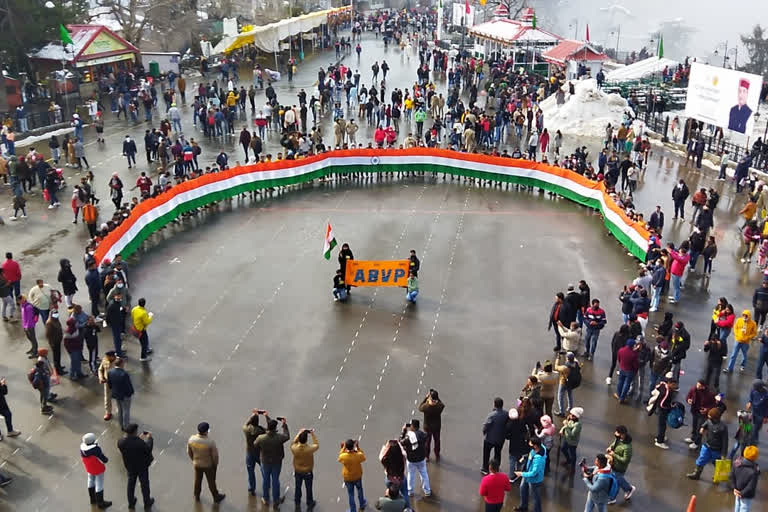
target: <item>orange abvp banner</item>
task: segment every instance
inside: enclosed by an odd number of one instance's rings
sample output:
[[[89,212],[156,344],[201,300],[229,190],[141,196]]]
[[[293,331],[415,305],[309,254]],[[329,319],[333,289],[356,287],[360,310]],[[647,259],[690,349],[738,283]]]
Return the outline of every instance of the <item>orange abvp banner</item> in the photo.
[[[347,260],[345,274],[345,283],[352,286],[376,286],[405,287],[407,284],[410,261],[404,260],[368,261],[364,260]]]

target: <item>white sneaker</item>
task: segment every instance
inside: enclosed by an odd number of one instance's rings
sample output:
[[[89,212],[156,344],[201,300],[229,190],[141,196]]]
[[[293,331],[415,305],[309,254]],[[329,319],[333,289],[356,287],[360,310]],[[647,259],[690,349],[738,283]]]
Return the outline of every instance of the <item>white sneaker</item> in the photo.
[[[147,362],[152,360],[153,359],[149,356],[146,357],[138,359],[142,362]]]
[[[669,446],[665,443],[660,443],[656,441],[654,441],[655,446],[662,449],[667,450],[669,449]]]
[[[690,448],[688,449],[694,450],[699,448],[699,445],[697,443],[693,442],[691,442],[688,447]]]
[[[21,217],[22,219],[27,218],[27,215],[25,214],[24,213]]]
[[[10,221],[14,221],[18,219],[17,218],[16,216],[10,216],[9,219]]]
[[[631,487],[630,491],[626,492],[624,496],[625,501],[629,501],[636,490],[636,486],[631,486]]]
[[[53,209],[56,207],[52,204],[51,203],[48,207],[48,209]]]
[[[688,437],[683,440],[686,443],[692,443],[693,441],[694,440],[690,437]]]
[[[606,383],[606,385],[611,385],[612,379],[611,377],[606,377],[605,381]]]

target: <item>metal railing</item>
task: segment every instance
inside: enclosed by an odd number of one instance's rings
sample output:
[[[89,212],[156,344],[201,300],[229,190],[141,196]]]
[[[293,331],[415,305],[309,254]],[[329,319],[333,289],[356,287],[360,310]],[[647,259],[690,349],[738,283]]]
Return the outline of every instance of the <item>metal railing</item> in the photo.
[[[14,131],[19,134],[24,134],[51,126],[68,122],[71,118],[73,113],[77,112],[77,105],[70,105],[68,110],[64,105],[59,111],[51,111],[29,112],[25,115],[26,123],[16,118],[16,112],[13,111],[0,114],[0,119],[5,124],[9,119]]]

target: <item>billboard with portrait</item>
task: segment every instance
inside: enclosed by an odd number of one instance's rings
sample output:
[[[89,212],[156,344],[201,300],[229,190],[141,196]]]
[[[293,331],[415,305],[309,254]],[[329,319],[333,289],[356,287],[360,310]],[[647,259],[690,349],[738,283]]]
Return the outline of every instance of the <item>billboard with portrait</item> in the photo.
[[[691,66],[685,112],[686,116],[749,136],[752,132],[755,120],[753,115],[757,110],[763,77],[734,70],[694,62]]]

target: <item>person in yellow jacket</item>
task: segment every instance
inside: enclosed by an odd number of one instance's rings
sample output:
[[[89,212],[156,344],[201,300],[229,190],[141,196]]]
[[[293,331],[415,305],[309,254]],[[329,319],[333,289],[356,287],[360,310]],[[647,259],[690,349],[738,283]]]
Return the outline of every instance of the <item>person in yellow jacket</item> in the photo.
[[[300,504],[302,496],[302,483],[304,483],[306,490],[306,495],[307,509],[312,510],[316,504],[313,498],[313,478],[314,454],[319,448],[319,444],[314,429],[305,429],[300,431],[294,439],[290,447],[294,457],[293,463],[294,467],[295,481],[294,501],[296,505],[296,510],[300,509]],[[311,444],[307,442],[310,435],[312,439]]]
[[[227,96],[226,101],[226,105],[231,108],[236,106],[237,103],[240,96],[233,91],[230,91]]]
[[[359,446],[358,442],[349,438],[346,442],[342,442],[338,458],[338,460],[342,465],[342,476],[348,493],[349,503],[349,512],[356,512],[355,492],[357,488],[360,510],[364,510],[367,505],[364,495],[362,484],[362,477],[363,473],[362,464],[366,459],[364,452]]]
[[[749,310],[744,310],[741,316],[735,321],[733,331],[736,342],[730,358],[728,367],[723,373],[729,373],[733,371],[737,356],[741,352],[743,357],[740,369],[741,372],[744,372],[747,359],[747,353],[751,342],[757,335],[757,323],[751,318],[751,314]]]
[[[134,330],[134,334],[138,339],[141,345],[141,352],[140,361],[145,362],[150,361],[152,357],[148,356],[154,351],[149,347],[147,328],[151,323],[153,319],[153,313],[148,313],[145,308],[146,302],[145,298],[140,298],[137,305],[131,311]]]

